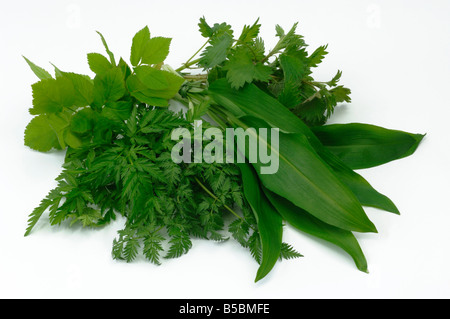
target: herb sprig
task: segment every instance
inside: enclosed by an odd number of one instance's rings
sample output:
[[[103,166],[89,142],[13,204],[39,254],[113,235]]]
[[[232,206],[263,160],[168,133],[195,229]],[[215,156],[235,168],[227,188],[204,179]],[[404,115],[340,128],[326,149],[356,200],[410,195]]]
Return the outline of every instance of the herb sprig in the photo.
[[[107,55],[89,53],[87,57],[89,66],[95,77],[62,71],[55,66],[55,76],[24,58],[40,81],[32,85],[33,106],[29,111],[33,118],[25,129],[25,144],[36,151],[64,150],[66,154],[62,172],[57,179],[58,184],[30,215],[25,235],[29,235],[43,214],[48,211],[51,225],[80,223],[84,227],[101,227],[114,221],[118,215],[125,217],[126,223],[113,242],[112,257],[130,262],[140,254],[158,266],[164,258],[179,258],[191,249],[194,237],[222,242],[231,237],[245,247],[259,264],[255,281],[262,279],[272,270],[278,260],[302,257],[293,247],[283,241],[283,229],[286,224],[340,247],[352,257],[358,269],[367,273],[367,262],[353,232],[377,232],[362,207],[373,207],[398,214],[398,209],[389,198],[375,190],[355,169],[369,168],[408,156],[414,153],[424,136],[360,123],[325,125],[339,103],[351,101],[349,89],[339,83],[342,74],[341,70],[328,82],[315,81],[313,73],[328,53],[326,44],[310,51],[302,36],[297,33],[298,23],[286,32],[279,24],[274,28],[278,42],[268,51],[261,36],[259,20],[244,27],[238,37],[228,23],[210,25],[201,17],[198,30],[207,41],[176,70],[165,63],[172,39],[163,37],[152,37],[147,26],[133,36],[129,63],[114,56],[103,35],[99,33]],[[205,120],[202,132],[209,128],[218,128],[224,132],[229,128],[279,128],[280,142],[277,147],[269,137],[256,133],[248,135],[251,140],[264,144],[280,158],[279,169],[274,175],[260,174],[261,161],[240,163],[175,163],[171,157],[175,142],[170,138],[173,130],[182,128],[192,132],[195,120]],[[185,112],[174,112],[168,108],[174,100],[185,106]],[[235,149],[248,156],[248,149],[240,149]]]

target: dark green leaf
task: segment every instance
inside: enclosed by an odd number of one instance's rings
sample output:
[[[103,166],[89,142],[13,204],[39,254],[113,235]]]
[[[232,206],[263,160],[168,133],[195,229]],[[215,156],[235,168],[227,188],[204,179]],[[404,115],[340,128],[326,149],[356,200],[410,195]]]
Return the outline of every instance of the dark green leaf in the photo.
[[[285,220],[294,227],[301,231],[332,243],[340,247],[348,253],[353,259],[358,269],[364,272],[367,272],[367,261],[355,237],[351,232],[335,227],[323,222],[285,199],[265,189],[265,192],[270,201]]]
[[[265,137],[249,130],[250,143],[257,143],[260,148],[264,145],[272,153],[271,157],[278,156],[279,160],[279,167],[277,172],[272,174],[264,174],[261,170],[265,165],[260,162],[252,163],[255,167],[261,181],[265,187],[277,194],[289,200],[299,207],[309,212],[317,218],[327,223],[346,230],[362,232],[376,232],[376,228],[366,215],[360,203],[354,195],[336,176],[311,147],[305,136],[301,134],[291,134],[279,133],[278,147],[273,144],[269,136]],[[245,130],[249,128],[269,128],[265,122],[251,117],[243,117],[233,122]]]
[[[259,34],[261,25],[257,22],[259,22],[259,17],[254,24],[250,26],[245,25],[241,34],[239,38],[239,42],[242,43],[251,43],[258,35]]]
[[[210,45],[202,52],[201,57],[199,64],[205,68],[205,69],[209,69],[214,67],[222,63],[226,60],[229,48],[230,48],[233,42],[233,39],[231,35],[227,33],[225,33],[220,36],[216,37],[210,41]]]
[[[347,166],[326,148],[322,145],[320,141],[314,134],[300,119],[290,112],[287,108],[274,98],[259,89],[253,85],[249,85],[242,89],[239,94],[235,94],[235,90],[231,88],[225,79],[220,79],[211,84],[209,88],[209,92],[212,98],[220,105],[224,107],[238,117],[243,116],[247,114],[262,119],[268,123],[273,127],[283,128],[283,131],[304,134],[313,147],[317,152],[333,170],[340,180],[348,186],[354,193],[362,205],[380,208],[392,212],[399,212],[394,204],[385,196],[376,191],[365,179]]]
[[[415,151],[425,135],[417,134],[413,134],[397,130],[388,129],[373,125],[357,123],[351,123],[349,124],[335,124],[318,127],[314,127],[313,131],[323,144],[344,163],[353,169],[359,169],[368,168],[380,165],[412,155]]]
[[[328,53],[326,50],[327,49],[327,45],[323,46],[318,47],[309,57],[308,60],[309,67],[316,67],[321,63],[324,58]]]
[[[272,269],[279,258],[282,244],[282,221],[281,217],[266,198],[259,183],[258,178],[250,164],[239,164],[242,175],[244,193],[255,215],[257,222],[258,230],[262,246],[262,259],[255,280],[257,282],[266,276]]]
[[[244,84],[253,82],[254,80],[258,81],[267,82],[270,78],[272,70],[269,66],[264,65],[260,62],[254,63],[250,52],[248,49],[240,47],[234,53],[230,59],[225,65],[223,69],[227,71],[227,78],[229,82],[233,88],[238,89],[245,85]]]

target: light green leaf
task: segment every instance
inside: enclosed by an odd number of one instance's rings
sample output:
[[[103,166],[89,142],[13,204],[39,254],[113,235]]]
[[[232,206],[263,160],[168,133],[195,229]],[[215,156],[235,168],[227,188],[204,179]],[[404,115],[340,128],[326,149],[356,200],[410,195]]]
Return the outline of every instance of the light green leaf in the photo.
[[[168,100],[173,98],[178,92],[185,79],[170,72],[155,69],[148,66],[141,66],[136,69],[136,75],[130,76],[127,80],[127,86],[131,95],[135,97],[142,102],[150,105],[159,106],[168,106]]]
[[[115,59],[113,54],[110,50],[103,35],[100,32],[96,31],[98,35],[99,35],[107,53],[110,58],[110,61],[113,66],[117,66],[116,65]]]
[[[145,26],[144,28],[137,32],[133,38],[132,43],[130,61],[133,66],[137,66],[141,60],[143,56],[146,44],[150,39],[150,32],[148,26]]]
[[[99,74],[103,74],[113,68],[113,66],[108,60],[106,57],[98,53],[89,53],[88,55],[87,53],[88,62],[89,66],[92,71],[98,75]]]
[[[70,79],[63,77],[59,77],[56,79],[50,79],[42,80],[32,85],[33,99],[33,108],[30,109],[30,114],[35,115],[47,113],[57,113],[62,111],[64,107],[69,107],[73,106],[77,98],[73,83]]]
[[[149,66],[141,66],[135,68],[135,73],[138,78],[147,88],[155,90],[163,90],[169,88],[169,80],[167,76],[166,71],[159,70]]]
[[[63,72],[57,67],[52,63],[49,64],[52,64],[54,68],[55,76],[56,78],[59,77],[63,76]]]
[[[67,145],[72,148],[79,148],[83,146],[83,142],[82,139],[69,130],[64,130],[64,140]]]
[[[46,115],[42,114],[33,118],[27,126],[25,130],[25,145],[37,151],[43,152],[47,152],[55,148],[60,148],[57,135],[56,133],[50,125],[48,119]]]
[[[149,105],[156,106],[164,107],[169,106],[168,99],[158,97],[154,97],[155,93],[147,87],[139,80],[137,76],[131,76],[126,80],[127,87],[131,95],[137,99],[141,102]]]
[[[64,139],[65,132],[69,127],[69,119],[71,115],[71,112],[61,112],[57,114],[42,114],[32,119],[25,130],[25,144],[31,148],[43,152],[47,152],[54,148],[55,149],[63,149],[66,147],[66,143]]]
[[[52,77],[47,71],[40,67],[36,65],[28,59],[27,58],[23,56],[23,57],[26,61],[34,73],[40,80],[51,79],[52,79]]]
[[[168,38],[160,37],[155,37],[147,41],[143,49],[142,56],[142,63],[151,65],[156,64],[162,63],[166,58],[168,56],[171,42],[172,39]]]
[[[93,96],[94,84],[92,79],[87,76],[74,73],[61,72],[61,76],[68,78],[72,82],[75,92],[75,96],[74,105],[78,107],[82,107],[89,106],[93,101]]]
[[[119,67],[115,67],[104,73],[100,74],[95,77],[94,82],[94,97],[95,107],[102,107],[105,103],[117,101],[125,95],[126,91],[123,74]]]

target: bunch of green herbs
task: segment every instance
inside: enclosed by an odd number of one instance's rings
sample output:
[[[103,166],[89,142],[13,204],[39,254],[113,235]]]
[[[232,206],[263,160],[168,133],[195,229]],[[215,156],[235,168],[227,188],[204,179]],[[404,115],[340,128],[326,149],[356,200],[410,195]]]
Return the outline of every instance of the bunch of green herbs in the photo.
[[[248,249],[259,265],[255,281],[265,278],[279,259],[297,258],[301,256],[293,247],[283,241],[283,228],[287,224],[303,232],[332,243],[347,252],[361,271],[368,272],[367,261],[353,232],[377,232],[362,207],[373,207],[397,214],[398,210],[390,199],[376,190],[355,170],[377,166],[413,154],[424,136],[360,123],[325,125],[339,103],[350,102],[350,90],[339,83],[342,74],[340,70],[328,82],[318,82],[313,77],[313,71],[328,53],[326,44],[310,51],[295,25],[288,31],[277,25],[275,32],[278,41],[272,49],[266,50],[260,31],[259,21],[245,26],[237,37],[228,23],[210,25],[201,17],[198,29],[206,41],[195,54],[176,70],[164,63],[169,53],[171,38],[151,37],[148,26],[142,29],[133,37],[129,64],[122,58],[117,61],[100,33],[107,54],[88,53],[88,63],[95,77],[62,71],[55,66],[55,77],[26,58],[29,65],[40,81],[32,85],[33,106],[29,111],[34,117],[25,130],[25,145],[43,153],[54,149],[66,152],[62,173],[57,179],[57,185],[31,214],[26,234],[28,235],[44,213],[48,211],[51,225],[79,223],[85,227],[100,227],[114,221],[118,214],[126,218],[126,223],[113,242],[112,254],[115,259],[134,260],[139,253],[155,264],[160,264],[162,259],[179,257],[191,250],[193,237],[222,241],[232,238]],[[175,163],[170,156],[175,143],[171,138],[171,132],[179,127],[193,131],[193,121],[204,119],[204,128],[215,127],[224,131],[228,128],[279,128],[279,145],[274,145],[269,137],[250,130],[249,140],[264,145],[279,158],[279,170],[274,174],[261,174],[262,162],[228,163]],[[168,108],[174,100],[185,106],[185,112],[175,112]],[[249,157],[249,149],[241,149],[242,153]]]

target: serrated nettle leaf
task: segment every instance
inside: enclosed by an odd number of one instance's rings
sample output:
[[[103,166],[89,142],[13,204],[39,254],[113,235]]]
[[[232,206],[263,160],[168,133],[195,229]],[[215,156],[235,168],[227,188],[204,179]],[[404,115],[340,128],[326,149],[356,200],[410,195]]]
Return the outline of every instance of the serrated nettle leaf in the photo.
[[[201,57],[199,63],[202,66],[206,69],[212,68],[222,63],[226,60],[228,52],[233,42],[232,36],[228,33],[225,33],[220,36],[215,37],[210,41],[210,45],[202,52]]]
[[[330,92],[334,97],[336,102],[338,103],[345,102],[350,103],[351,101],[351,96],[350,98],[351,90],[343,86],[336,86],[330,90]]]
[[[294,83],[300,85],[304,77],[309,73],[308,64],[308,60],[306,54],[304,50],[289,54],[287,53],[282,54],[278,57],[284,74],[284,81]]]
[[[299,117],[304,123],[310,127],[317,126],[325,124],[327,118],[326,114],[327,110],[327,100],[318,94],[318,96],[302,102],[291,109],[291,112]]]
[[[212,27],[207,23],[205,17],[201,17],[198,26],[199,26],[199,30],[202,36],[206,38],[212,38],[221,35],[225,33],[229,34],[232,38],[233,34],[233,31],[231,26],[226,23],[215,23]]]
[[[257,23],[259,22],[259,17],[254,24],[250,26],[249,25],[245,25],[241,34],[239,38],[239,42],[244,43],[252,42],[259,34],[260,30],[261,24]]]
[[[36,65],[28,59],[27,58],[23,56],[27,63],[30,67],[33,72],[40,80],[51,79],[52,77],[46,70]]]
[[[276,36],[281,38],[282,37],[286,36],[285,35],[285,32],[283,28],[279,25],[277,24],[275,27],[276,32]]]
[[[298,22],[297,21],[286,34],[284,29],[278,25],[276,25],[276,35],[280,38],[278,42],[272,50],[271,53],[277,53],[285,49],[294,51],[301,47],[303,47],[305,44],[302,36],[296,34],[296,30],[298,25]]]
[[[264,65],[260,62],[256,63],[252,60],[252,56],[250,51],[246,47],[241,47],[237,49],[226,63],[223,69],[227,71],[227,78],[232,87],[238,89],[245,85],[246,83],[250,83],[254,81],[258,81],[267,82],[270,78],[272,70],[269,66]]]
[[[203,18],[200,18],[200,22],[198,23],[199,29],[200,32],[203,37],[208,38],[212,37],[212,36],[214,32],[212,28],[210,27],[206,21],[205,17],[201,17]]]
[[[322,62],[324,58],[328,53],[326,50],[328,46],[328,45],[318,47],[309,57],[308,59],[309,65],[309,67],[316,67]]]
[[[328,82],[327,81],[327,85],[332,87],[336,86],[340,79],[342,75],[342,71],[338,70],[335,76]]]

